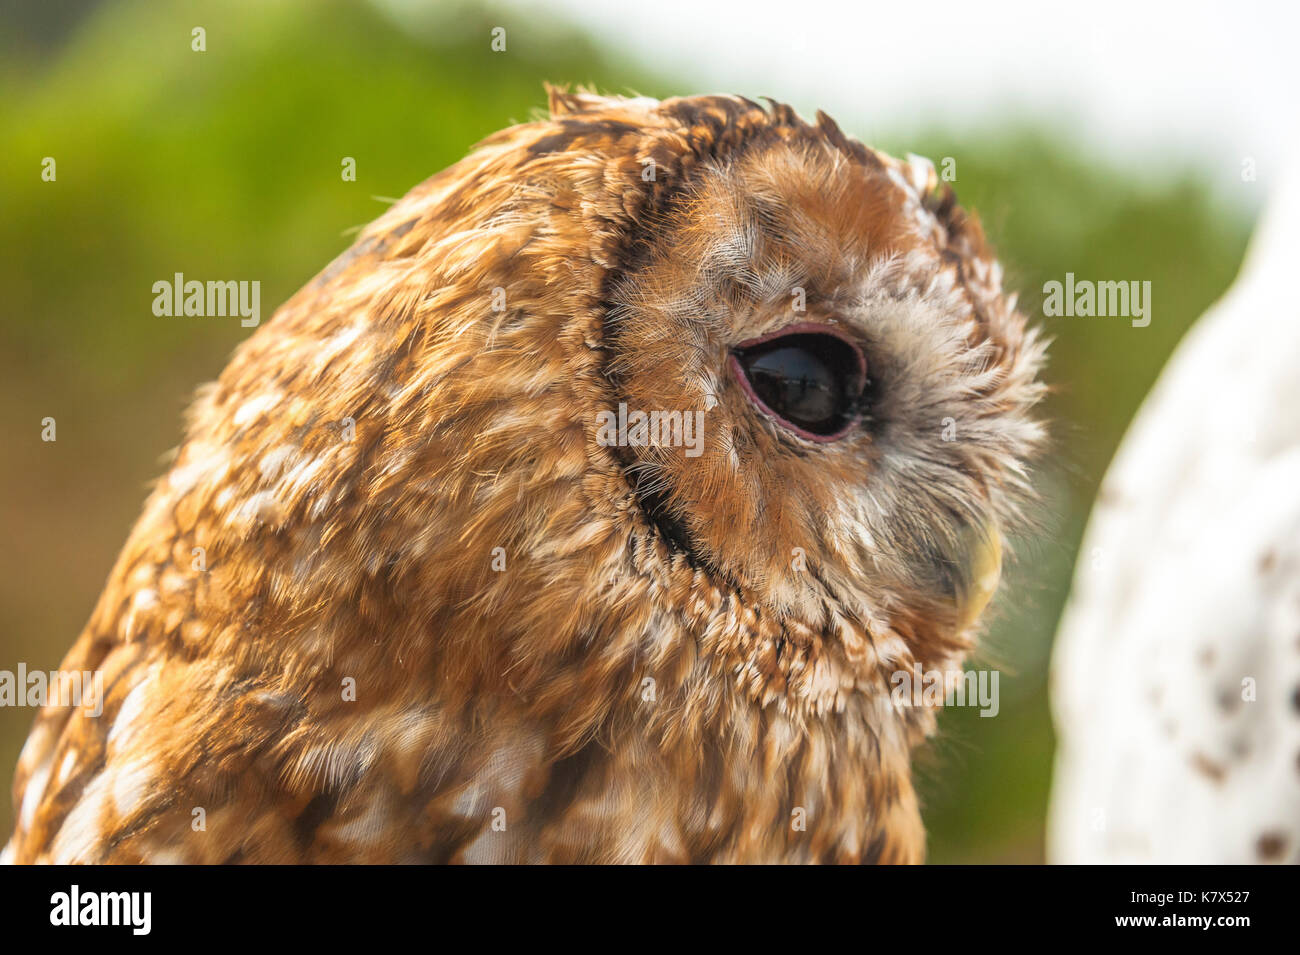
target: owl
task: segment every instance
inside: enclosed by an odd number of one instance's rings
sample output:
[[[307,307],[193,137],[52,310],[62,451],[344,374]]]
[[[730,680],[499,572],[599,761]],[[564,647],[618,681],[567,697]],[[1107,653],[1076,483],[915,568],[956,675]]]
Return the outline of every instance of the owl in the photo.
[[[896,698],[893,674],[958,668],[977,638],[1009,535],[1031,513],[1043,344],[1006,295],[981,229],[921,158],[900,162],[849,139],[822,113],[810,125],[786,106],[734,97],[614,98],[550,89],[550,116],[493,134],[464,160],[413,189],[239,348],[217,382],[199,391],[174,462],[153,491],[65,668],[103,676],[97,705],[43,709],[22,752],[15,783],[17,826],[5,854],[16,862],[474,863],[920,862],[925,841],[909,754],[935,727],[935,708]]]
[[[1300,414],[1300,315],[1292,288],[1300,242],[1300,165],[1294,163],[1251,242],[1241,273],[1226,296],[1195,325],[1159,377],[1105,477],[1083,545],[1071,597],[1053,654],[1052,693],[1059,742],[1049,827],[1049,857],[1067,863],[1230,864],[1300,862]]]

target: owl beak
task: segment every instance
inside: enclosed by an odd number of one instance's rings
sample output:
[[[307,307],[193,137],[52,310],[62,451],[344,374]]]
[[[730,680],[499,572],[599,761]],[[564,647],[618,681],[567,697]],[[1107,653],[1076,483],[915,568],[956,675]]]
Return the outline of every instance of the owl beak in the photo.
[[[957,616],[958,632],[964,631],[976,623],[996,592],[1000,579],[1002,559],[1002,542],[1001,535],[996,525],[990,523],[970,530],[968,571],[965,584],[959,588],[957,603]]]

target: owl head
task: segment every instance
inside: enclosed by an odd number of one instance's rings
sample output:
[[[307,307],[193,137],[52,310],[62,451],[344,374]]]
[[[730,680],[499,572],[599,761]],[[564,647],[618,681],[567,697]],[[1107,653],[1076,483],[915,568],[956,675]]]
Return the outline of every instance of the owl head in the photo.
[[[961,652],[998,579],[1003,529],[1016,524],[1027,489],[1025,463],[1042,435],[1029,411],[1038,400],[1042,347],[1001,288],[1001,269],[986,248],[979,225],[963,213],[928,161],[914,156],[902,163],[848,140],[824,113],[812,127],[781,105],[764,110],[744,100],[710,97],[643,107],[651,122],[677,123],[686,149],[661,156],[663,182],[630,238],[630,249],[608,281],[602,330],[612,395],[631,409],[702,409],[702,450],[695,456],[652,444],[628,448],[618,455],[644,513],[671,546],[724,586],[749,595],[766,612],[822,629],[846,619],[863,624],[878,649],[898,637],[912,655],[933,664]],[[607,116],[630,105],[561,97],[560,106]]]
[[[170,507],[200,516],[194,535],[228,557],[208,577],[237,606],[256,606],[261,625],[296,635],[282,644],[346,671],[379,672],[393,693],[429,678],[467,695],[496,689],[563,715],[571,739],[590,733],[649,672],[681,705],[661,712],[705,714],[720,698],[710,679],[803,716],[869,698],[898,667],[946,665],[963,653],[997,578],[1003,533],[1017,521],[1040,428],[1032,416],[1043,347],[1000,287],[1001,272],[972,221],[924,160],[897,161],[849,139],[824,114],[808,125],[785,106],[720,95],[661,101],[550,92],[550,118],[506,129],[399,201],[239,350],[219,382],[199,398],[189,438],[162,492]]]

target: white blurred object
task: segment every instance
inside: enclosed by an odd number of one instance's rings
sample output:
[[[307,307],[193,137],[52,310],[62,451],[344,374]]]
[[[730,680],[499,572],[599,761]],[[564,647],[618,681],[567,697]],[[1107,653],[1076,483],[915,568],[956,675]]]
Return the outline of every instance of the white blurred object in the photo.
[[[1300,164],[1296,164],[1267,211],[1233,288],[1196,325],[1174,354],[1134,422],[1108,472],[1088,529],[1052,663],[1053,708],[1059,741],[1049,823],[1048,860],[1061,863],[1243,863],[1300,861],[1300,287]]]

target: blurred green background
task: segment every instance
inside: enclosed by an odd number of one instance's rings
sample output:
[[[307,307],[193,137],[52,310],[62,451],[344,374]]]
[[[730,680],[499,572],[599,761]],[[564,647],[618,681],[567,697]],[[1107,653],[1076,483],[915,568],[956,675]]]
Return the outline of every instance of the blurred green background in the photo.
[[[172,276],[260,278],[264,317],[350,243],[350,235],[411,186],[463,156],[482,136],[544,108],[543,81],[661,97],[697,93],[687,77],[664,76],[619,62],[572,27],[510,9],[440,3],[399,23],[365,2],[226,2],[197,9],[178,0],[97,2],[0,5],[0,419],[4,422],[0,484],[0,669],[54,669],[81,628],[167,450],[180,441],[182,412],[195,385],[216,376],[245,330],[236,319],[166,319],[152,315],[152,283]],[[1027,126],[1009,113],[1004,123],[957,135],[939,129],[902,141],[877,134],[871,143],[892,152],[957,158],[957,195],[984,220],[1025,310],[1053,336],[1048,407],[1056,444],[1043,468],[1048,533],[1022,544],[981,663],[1002,668],[1000,715],[986,720],[971,707],[943,713],[940,735],[917,760],[933,862],[1041,862],[1053,740],[1046,699],[1046,663],[1084,522],[1101,475],[1138,404],[1187,326],[1229,285],[1240,263],[1253,215],[1212,195],[1204,171],[1180,167],[1155,182],[1106,165],[1057,128]],[[1069,271],[1080,278],[1151,280],[1155,317],[1141,330],[1122,319],[1042,319],[1042,284]],[[5,788],[33,715],[28,709],[0,708],[0,776]],[[508,52],[490,50],[492,27],[507,27]],[[58,442],[40,441],[40,421],[57,418]],[[845,130],[862,136],[866,118],[840,115]],[[339,177],[344,156],[356,157],[357,182]],[[206,53],[190,50],[194,26],[206,29]],[[57,181],[41,181],[42,158],[57,160]],[[13,807],[0,799],[0,830],[9,831]]]

